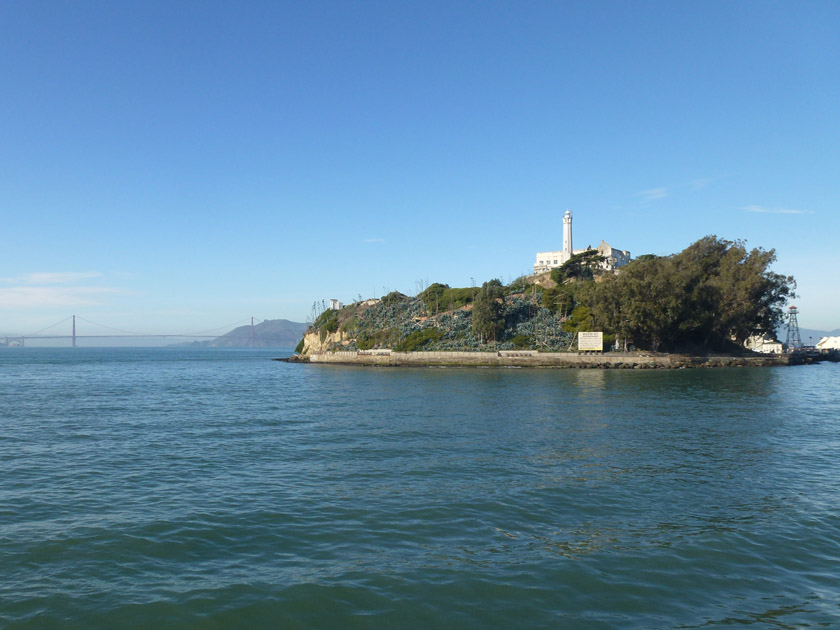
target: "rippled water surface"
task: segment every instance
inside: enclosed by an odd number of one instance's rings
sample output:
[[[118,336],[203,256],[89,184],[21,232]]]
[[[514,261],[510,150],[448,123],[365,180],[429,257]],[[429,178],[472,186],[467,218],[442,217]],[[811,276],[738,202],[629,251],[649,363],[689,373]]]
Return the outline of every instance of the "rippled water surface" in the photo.
[[[150,349],[5,349],[0,349],[0,627],[33,628],[688,628],[753,625],[758,628],[840,627],[840,364],[784,368],[651,371],[473,369],[375,369],[293,365],[269,361],[278,351]]]

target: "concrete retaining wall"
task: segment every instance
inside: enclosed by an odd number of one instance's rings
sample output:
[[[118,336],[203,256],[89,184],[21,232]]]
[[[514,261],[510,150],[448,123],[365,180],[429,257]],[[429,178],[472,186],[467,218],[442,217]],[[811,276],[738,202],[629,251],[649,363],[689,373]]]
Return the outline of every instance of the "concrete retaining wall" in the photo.
[[[399,352],[380,350],[352,352],[341,351],[313,354],[308,357],[308,362],[323,364],[349,364],[383,366],[501,366],[524,367],[647,369],[666,368],[749,366],[772,366],[787,365],[791,362],[789,356],[783,355],[752,357],[694,357],[679,355],[636,353],[597,353],[589,354],[567,353],[541,353],[525,351],[479,352]]]

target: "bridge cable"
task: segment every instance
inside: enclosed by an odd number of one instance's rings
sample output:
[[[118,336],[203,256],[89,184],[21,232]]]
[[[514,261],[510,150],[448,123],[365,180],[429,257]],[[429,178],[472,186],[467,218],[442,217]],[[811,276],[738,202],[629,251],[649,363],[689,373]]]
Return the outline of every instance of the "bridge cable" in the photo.
[[[251,318],[247,318],[243,320],[204,331],[194,333],[160,334],[142,333],[120,329],[92,321],[77,315],[76,318],[87,323],[131,336],[160,337],[193,337],[208,336],[204,333],[212,332],[229,328],[241,323],[248,322]]]
[[[42,329],[32,333],[25,335],[21,335],[24,337],[33,337],[52,328],[70,320],[73,316],[68,316],[68,317],[54,324]]]
[[[160,336],[158,335],[153,335],[145,333],[140,333],[132,331],[128,331],[116,328],[95,322],[94,322],[83,317],[77,315],[76,318],[87,323],[103,328],[128,335],[135,336]]]

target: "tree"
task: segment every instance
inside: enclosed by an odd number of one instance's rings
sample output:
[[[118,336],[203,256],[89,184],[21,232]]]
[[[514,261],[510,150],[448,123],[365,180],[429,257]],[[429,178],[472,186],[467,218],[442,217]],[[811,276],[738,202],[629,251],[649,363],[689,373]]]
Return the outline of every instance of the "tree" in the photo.
[[[558,268],[552,269],[551,273],[551,277],[557,284],[561,284],[568,280],[592,280],[605,259],[596,249],[588,249],[578,254],[573,254],[570,259]]]
[[[472,331],[483,339],[491,339],[495,340],[501,335],[505,328],[503,293],[503,285],[499,280],[495,279],[484,283],[478,291],[473,304],[472,315]]]
[[[635,259],[616,276],[609,276],[594,286],[588,300],[595,322],[624,339],[630,339],[638,347],[654,349],[727,349],[733,342],[741,343],[757,330],[774,330],[783,319],[783,307],[787,299],[794,296],[795,282],[793,278],[772,272],[768,268],[775,260],[775,252],[758,248],[748,251],[743,242],[720,239],[707,235],[676,255]]]
[[[591,309],[586,306],[577,306],[573,311],[571,315],[563,325],[563,330],[575,335],[579,332],[584,331],[590,331],[594,329],[594,324]]]
[[[572,312],[576,305],[575,296],[575,288],[571,285],[564,285],[562,284],[549,289],[545,289],[542,293],[542,305],[562,317],[566,317]]]
[[[441,306],[446,306],[443,302],[444,295],[449,290],[449,285],[438,283],[433,283],[419,294],[429,315],[433,315],[439,312]]]

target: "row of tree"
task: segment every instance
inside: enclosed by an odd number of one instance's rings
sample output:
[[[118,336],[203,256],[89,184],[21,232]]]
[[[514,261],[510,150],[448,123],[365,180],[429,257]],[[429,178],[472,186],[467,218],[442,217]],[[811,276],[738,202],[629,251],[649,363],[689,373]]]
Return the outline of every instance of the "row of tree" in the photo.
[[[597,261],[572,259],[570,268],[559,268],[554,275],[559,285],[543,294],[544,305],[570,315],[569,328],[600,330],[645,349],[672,351],[727,350],[758,332],[774,332],[782,322],[784,304],[794,296],[795,279],[771,271],[770,267],[776,259],[774,250],[748,249],[742,241],[730,241],[707,235],[679,253],[666,257],[643,256],[632,261],[617,274],[598,274]]]

